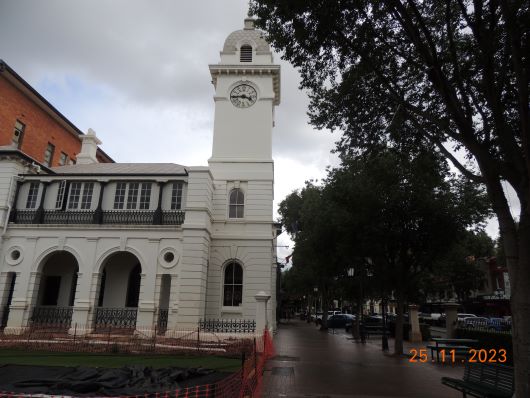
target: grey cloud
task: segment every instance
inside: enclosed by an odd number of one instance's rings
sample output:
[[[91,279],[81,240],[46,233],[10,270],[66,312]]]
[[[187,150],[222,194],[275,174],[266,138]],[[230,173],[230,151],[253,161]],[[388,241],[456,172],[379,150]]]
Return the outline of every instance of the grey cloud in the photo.
[[[21,73],[34,78],[44,70],[62,69],[75,71],[89,80],[102,82],[121,93],[132,101],[152,103],[171,101],[183,102],[200,101],[212,94],[207,64],[218,62],[218,54],[223,44],[219,39],[242,26],[246,1],[212,1],[179,2],[175,1],[95,1],[87,2],[60,0],[41,2],[19,0],[15,2],[5,1],[1,2],[0,29],[1,37],[12,37],[16,31],[16,40],[5,40],[0,47],[0,55]]]

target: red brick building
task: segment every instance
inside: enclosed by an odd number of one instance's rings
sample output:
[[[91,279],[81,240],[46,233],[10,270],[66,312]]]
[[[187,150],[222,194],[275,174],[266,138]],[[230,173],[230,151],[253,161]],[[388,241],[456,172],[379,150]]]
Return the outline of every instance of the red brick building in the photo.
[[[80,152],[83,133],[64,116],[3,61],[0,59],[0,146],[10,146],[20,150],[45,166],[53,167],[76,162],[76,156]],[[100,163],[109,163],[114,162],[106,153],[98,149],[96,157]]]

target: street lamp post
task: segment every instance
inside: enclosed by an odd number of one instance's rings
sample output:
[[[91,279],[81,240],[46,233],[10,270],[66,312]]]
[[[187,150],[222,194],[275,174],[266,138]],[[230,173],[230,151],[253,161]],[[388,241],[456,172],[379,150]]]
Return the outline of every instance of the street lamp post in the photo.
[[[382,297],[382,312],[383,320],[382,318],[383,323],[382,344],[382,350],[384,351],[388,351],[389,349],[388,339],[386,331],[387,331],[387,303],[388,301],[386,297]]]

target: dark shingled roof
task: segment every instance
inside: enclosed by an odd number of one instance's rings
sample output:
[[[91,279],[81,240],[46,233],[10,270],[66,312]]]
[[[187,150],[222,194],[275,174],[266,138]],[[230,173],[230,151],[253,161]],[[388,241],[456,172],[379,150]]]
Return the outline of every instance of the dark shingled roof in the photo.
[[[92,164],[81,164],[61,166],[52,168],[53,172],[66,175],[114,175],[118,174],[123,175],[187,175],[187,171],[184,166],[172,163],[94,163]]]

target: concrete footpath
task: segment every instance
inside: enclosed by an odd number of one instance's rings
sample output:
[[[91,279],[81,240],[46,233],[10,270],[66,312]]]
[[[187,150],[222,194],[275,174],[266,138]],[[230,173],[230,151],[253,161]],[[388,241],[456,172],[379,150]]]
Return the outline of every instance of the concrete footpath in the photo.
[[[463,365],[437,364],[431,362],[430,355],[427,363],[410,363],[408,357],[386,354],[381,351],[380,338],[375,337],[366,344],[355,343],[350,336],[342,331],[335,333],[319,331],[314,325],[301,321],[291,321],[280,326],[274,338],[276,356],[267,362],[264,373],[263,398],[277,397],[298,398],[393,397],[443,398],[460,397],[461,393],[441,384],[440,379],[444,376],[459,378],[463,377]],[[407,344],[406,351],[412,347]]]

